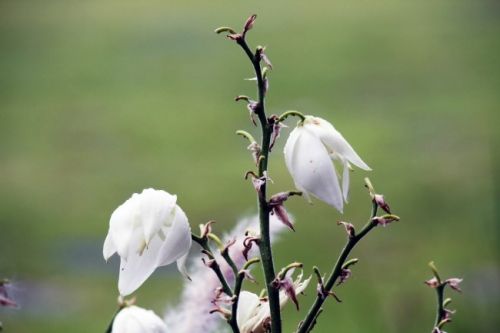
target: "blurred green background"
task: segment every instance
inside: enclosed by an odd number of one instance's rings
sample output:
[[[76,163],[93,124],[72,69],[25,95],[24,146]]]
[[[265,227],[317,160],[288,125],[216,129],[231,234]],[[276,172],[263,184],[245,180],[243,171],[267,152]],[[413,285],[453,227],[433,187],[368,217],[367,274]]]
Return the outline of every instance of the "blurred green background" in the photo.
[[[0,318],[7,332],[103,332],[116,306],[117,259],[106,265],[100,253],[111,212],[130,195],[147,187],[163,188],[177,195],[193,226],[210,219],[217,219],[217,231],[229,230],[238,217],[254,212],[255,192],[241,177],[253,165],[244,141],[233,134],[237,128],[259,132],[250,125],[246,109],[231,99],[238,94],[254,94],[254,83],[242,80],[253,75],[249,63],[237,46],[212,32],[214,28],[225,24],[238,28],[252,12],[260,15],[248,38],[252,45],[264,44],[275,69],[271,75],[268,110],[272,114],[293,108],[331,120],[374,171],[369,174],[379,192],[383,192],[402,222],[375,230],[352,254],[361,259],[350,282],[336,290],[343,304],[328,303],[315,332],[430,332],[434,318],[434,292],[421,283],[430,276],[427,261],[435,260],[443,275],[464,277],[463,295],[452,295],[457,313],[447,332],[498,332],[500,300],[499,231],[500,196],[498,132],[500,104],[500,4],[496,1],[345,1],[192,1],[55,0],[39,1],[1,0],[0,13],[0,276],[12,279],[20,309],[0,309]],[[275,247],[278,267],[295,260],[329,271],[344,241],[345,232],[334,224],[339,218],[361,225],[368,216],[370,203],[361,181],[367,174],[358,169],[353,173],[350,201],[343,216],[317,200],[312,207],[298,198],[286,204],[296,218],[297,233],[286,233]],[[136,292],[140,305],[162,312],[167,303],[176,303],[183,279],[171,268],[162,268]],[[282,157],[285,131],[270,164],[274,192],[293,188]],[[315,291],[312,285],[299,313],[288,307],[284,314],[286,332],[291,332],[312,301]]]

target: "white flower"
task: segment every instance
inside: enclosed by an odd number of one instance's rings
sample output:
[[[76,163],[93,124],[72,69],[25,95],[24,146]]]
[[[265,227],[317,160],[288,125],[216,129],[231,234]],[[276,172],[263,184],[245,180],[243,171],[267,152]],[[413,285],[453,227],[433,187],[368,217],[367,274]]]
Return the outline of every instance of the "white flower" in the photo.
[[[264,325],[270,318],[269,306],[268,302],[260,299],[256,294],[246,291],[242,291],[239,296],[238,302],[237,323],[241,333],[263,333],[266,331]],[[310,277],[302,282],[302,274],[300,274],[294,282],[293,280],[293,287],[296,294],[302,293],[308,285],[312,277]],[[285,290],[280,290],[279,295],[281,310],[290,298],[289,297]]]
[[[191,233],[187,218],[184,212],[176,203],[177,197],[161,190],[146,189],[140,194],[135,194],[113,212],[110,220],[109,231],[103,246],[103,255],[106,260],[116,252],[121,258],[118,288],[121,295],[128,295],[135,291],[154,271],[158,267],[177,261],[180,272],[185,273],[183,264],[191,246]]]
[[[147,310],[136,306],[128,306],[120,311],[116,316],[113,322],[112,333],[167,333],[167,327],[163,321],[151,310]]]
[[[304,121],[291,132],[284,149],[286,165],[298,189],[303,192],[308,199],[310,194],[331,205],[341,212],[343,211],[343,204],[347,199],[349,184],[349,172],[351,163],[364,170],[371,170],[366,163],[362,160],[339,132],[327,121],[318,117],[306,116]],[[336,169],[332,166],[332,161],[338,161],[343,165],[342,186],[341,190]]]

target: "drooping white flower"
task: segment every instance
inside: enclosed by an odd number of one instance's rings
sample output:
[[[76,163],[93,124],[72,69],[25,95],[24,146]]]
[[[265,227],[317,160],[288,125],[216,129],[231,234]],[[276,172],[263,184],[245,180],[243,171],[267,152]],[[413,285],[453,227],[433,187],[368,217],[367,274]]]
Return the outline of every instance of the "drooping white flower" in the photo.
[[[304,193],[306,197],[310,194],[331,205],[341,212],[343,211],[343,204],[347,199],[349,187],[349,171],[351,167],[351,163],[364,170],[371,170],[339,132],[327,121],[321,118],[312,116],[305,116],[305,120],[297,125],[288,138],[284,148],[285,160],[288,169],[295,183],[296,187]],[[343,165],[342,182],[342,189],[339,183],[339,176],[331,161],[338,161]]]
[[[148,310],[132,305],[121,310],[116,316],[113,322],[112,333],[167,333],[167,327],[163,320],[156,315],[152,310]]]
[[[238,303],[237,322],[241,333],[264,333],[266,330],[265,325],[270,319],[269,305],[267,301],[259,298],[256,294],[246,291],[242,291],[239,296]],[[299,274],[296,280],[292,282],[290,288],[293,288],[295,295],[302,293],[308,285],[312,277],[310,277],[302,282],[302,274]],[[280,308],[282,309],[290,299],[290,294],[284,289],[280,289],[279,296]]]
[[[184,212],[176,203],[177,197],[161,190],[145,189],[141,194],[135,194],[113,212],[110,221],[109,230],[103,248],[103,255],[106,260],[116,252],[121,258],[118,288],[121,295],[128,295],[135,291],[154,271],[158,267],[170,264],[177,261],[180,272],[185,273],[183,264],[191,246],[191,233],[187,218]]]

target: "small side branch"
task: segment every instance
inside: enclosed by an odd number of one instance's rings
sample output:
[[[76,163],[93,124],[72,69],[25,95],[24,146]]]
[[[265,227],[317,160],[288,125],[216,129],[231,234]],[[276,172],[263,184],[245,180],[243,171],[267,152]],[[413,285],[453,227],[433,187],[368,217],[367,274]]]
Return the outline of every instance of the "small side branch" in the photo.
[[[375,218],[377,213],[378,207],[377,203],[373,202],[370,219],[360,232],[349,237],[347,242],[340,254],[329,277],[324,285],[325,292],[330,293],[337,280],[340,276],[343,268],[350,253],[357,243],[378,224],[377,220]],[[318,296],[298,329],[297,333],[306,333],[312,330],[316,322],[318,317],[322,310],[322,306],[326,299],[326,297],[321,297],[319,294]]]

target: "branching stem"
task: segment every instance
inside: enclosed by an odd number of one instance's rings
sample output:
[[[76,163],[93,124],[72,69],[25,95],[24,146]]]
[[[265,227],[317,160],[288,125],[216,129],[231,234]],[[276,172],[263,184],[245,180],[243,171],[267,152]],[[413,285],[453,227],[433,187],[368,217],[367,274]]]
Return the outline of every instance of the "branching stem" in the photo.
[[[327,293],[330,292],[341,274],[344,265],[351,251],[360,240],[377,225],[377,222],[373,220],[377,213],[378,206],[375,202],[372,205],[371,217],[367,223],[360,232],[349,238],[346,244],[342,250],[335,264],[333,269],[324,286]],[[327,298],[318,296],[309,311],[304,320],[301,324],[297,332],[298,333],[305,333],[310,332],[313,328],[319,315],[322,310],[321,306]]]

